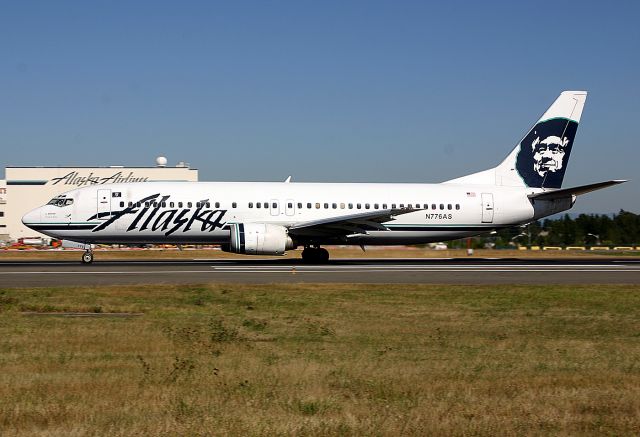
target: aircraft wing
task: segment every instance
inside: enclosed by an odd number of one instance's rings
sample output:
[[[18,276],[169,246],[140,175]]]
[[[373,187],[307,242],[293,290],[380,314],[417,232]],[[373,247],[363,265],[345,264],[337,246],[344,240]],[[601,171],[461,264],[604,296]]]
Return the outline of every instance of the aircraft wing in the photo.
[[[389,230],[382,223],[394,220],[394,216],[400,215],[412,212],[419,211],[418,209],[388,209],[373,211],[305,222],[291,226],[289,229],[289,235],[310,237],[329,236],[337,236],[363,233],[374,230]]]
[[[572,195],[579,195],[608,187],[626,182],[626,180],[611,180],[602,182],[570,188],[534,193],[528,195],[529,199],[544,200],[553,200],[568,197]]]

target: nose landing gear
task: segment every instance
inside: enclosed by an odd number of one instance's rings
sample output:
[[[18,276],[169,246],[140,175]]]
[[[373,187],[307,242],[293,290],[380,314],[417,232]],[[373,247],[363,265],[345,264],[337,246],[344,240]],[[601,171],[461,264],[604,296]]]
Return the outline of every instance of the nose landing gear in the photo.
[[[93,261],[93,254],[91,250],[89,249],[83,253],[83,254],[81,259],[83,264],[91,264]]]
[[[322,264],[327,263],[329,259],[329,252],[325,249],[318,246],[316,247],[306,246],[302,253],[302,259],[305,263],[309,263]]]

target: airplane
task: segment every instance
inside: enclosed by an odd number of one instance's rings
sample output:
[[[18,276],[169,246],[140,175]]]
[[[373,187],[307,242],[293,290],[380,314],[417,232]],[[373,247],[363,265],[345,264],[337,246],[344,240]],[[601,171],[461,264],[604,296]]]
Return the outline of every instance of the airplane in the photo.
[[[94,185],[69,191],[54,198],[47,204],[25,214],[21,221],[29,228],[63,241],[63,247],[83,247],[82,263],[92,263],[94,244],[220,244],[223,251],[251,255],[283,255],[287,251],[303,246],[302,260],[311,263],[326,263],[330,255],[321,245],[410,245],[459,239],[524,224],[570,209],[579,195],[625,182],[614,180],[569,188],[561,187],[587,94],[583,91],[563,91],[505,159],[494,168],[436,184],[382,183],[298,183],[287,180],[283,182],[146,182]]]

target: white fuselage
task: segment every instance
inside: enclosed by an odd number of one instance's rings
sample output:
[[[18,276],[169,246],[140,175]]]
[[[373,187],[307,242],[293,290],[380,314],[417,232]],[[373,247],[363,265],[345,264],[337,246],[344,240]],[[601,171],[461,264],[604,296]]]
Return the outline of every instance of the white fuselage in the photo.
[[[235,223],[265,223],[289,227],[308,222],[381,210],[411,208],[416,211],[398,215],[391,221],[383,223],[385,229],[347,235],[296,239],[295,245],[338,243],[342,244],[375,245],[415,244],[456,239],[528,222],[542,216],[558,212],[558,205],[535,205],[528,199],[525,188],[451,183],[435,184],[325,183],[282,183],[243,182],[233,183],[203,182],[147,182],[90,186],[65,193],[67,201],[46,205],[28,213],[23,220],[27,226],[53,237],[84,243],[203,243],[226,244],[230,239],[229,225]]]

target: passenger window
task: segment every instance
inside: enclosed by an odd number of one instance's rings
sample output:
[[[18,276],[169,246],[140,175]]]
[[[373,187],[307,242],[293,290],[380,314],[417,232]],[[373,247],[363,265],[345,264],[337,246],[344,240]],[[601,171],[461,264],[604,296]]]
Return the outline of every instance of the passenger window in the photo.
[[[348,206],[349,209],[353,209],[353,204],[351,203],[349,203]]]
[[[428,209],[428,204],[424,204],[423,207],[423,209]]]
[[[340,209],[345,209],[345,204],[344,203],[340,203]]]
[[[440,210],[444,210],[444,204],[440,204]]]
[[[268,209],[269,207],[269,206],[268,202],[264,202],[264,204],[263,204],[265,209]],[[275,205],[274,208],[276,207]]]
[[[320,209],[320,203],[316,203],[315,205],[316,209]]]
[[[324,203],[324,209],[328,209],[329,208],[329,204],[328,203]]]
[[[218,202],[215,203],[215,208],[220,208],[220,203]]]
[[[232,208],[237,208],[237,203],[236,202],[232,202]]]
[[[400,203],[402,204],[399,204],[399,208],[404,208],[404,204]]]
[[[272,202],[272,208],[276,209],[277,207],[278,209],[278,204],[274,202],[273,204]]]
[[[369,209],[370,208],[370,204],[366,203],[365,205],[365,209]]]
[[[377,204],[374,204],[374,209],[377,209],[375,210],[379,209],[379,204],[375,203]]]
[[[386,211],[387,207],[387,204],[385,203],[386,204],[382,204],[382,209],[385,209]]]
[[[181,208],[183,207],[183,203],[182,202],[178,202],[178,207]]]
[[[120,207],[124,207],[125,204],[122,200],[120,203]]]
[[[332,203],[332,207],[333,209],[337,209],[337,204],[336,203]]]
[[[256,203],[256,208],[261,208],[261,203],[259,202]]]
[[[310,209],[312,208],[312,204],[311,203],[307,203],[307,208]]]
[[[292,207],[293,209],[293,204],[292,203],[288,203],[287,206],[287,207],[291,209]]]
[[[302,207],[302,203],[298,203],[297,206],[298,209],[302,209],[303,205]]]
[[[396,204],[394,203],[392,203],[391,206],[392,209],[396,209]]]
[[[133,206],[133,202],[128,202],[128,207],[132,207]]]
[[[447,207],[448,210],[451,210],[452,208],[452,204],[448,204]]]
[[[437,205],[436,204],[432,204],[431,207],[433,210],[437,209]]]
[[[174,202],[170,202],[169,205],[172,209],[174,206]]]
[[[206,207],[209,208],[210,208],[210,202],[206,202]],[[164,202],[163,205],[164,207]]]
[[[456,204],[455,207],[456,210],[460,210],[460,205],[458,204]]]
[[[159,203],[158,205],[158,202],[153,202],[153,207],[158,207]]]
[[[188,208],[191,208],[192,206],[192,202],[188,202],[187,204]]]
[[[356,205],[357,209],[361,209],[361,204],[359,203]]]
[[[253,202],[249,202],[248,204],[248,208],[253,208]]]
[[[161,205],[163,208],[166,207],[166,202],[162,202]]]

